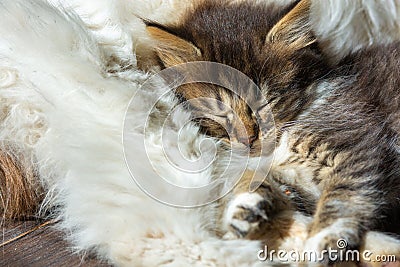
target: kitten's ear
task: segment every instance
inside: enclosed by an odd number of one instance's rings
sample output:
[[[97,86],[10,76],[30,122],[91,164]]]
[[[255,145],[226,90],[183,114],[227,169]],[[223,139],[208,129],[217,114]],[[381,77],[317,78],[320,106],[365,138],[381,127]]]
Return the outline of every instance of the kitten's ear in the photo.
[[[151,38],[155,41],[154,47],[157,54],[159,58],[165,67],[170,67],[179,64],[200,60],[201,56],[201,52],[199,48],[198,48],[190,42],[174,34],[166,28],[160,25],[151,23],[147,23],[146,29]]]
[[[316,42],[316,39],[313,34],[309,20],[311,1],[309,0],[302,0],[286,15],[271,29],[267,36],[267,42],[275,43],[278,42],[283,42],[291,47],[295,49],[301,49],[310,45]]]

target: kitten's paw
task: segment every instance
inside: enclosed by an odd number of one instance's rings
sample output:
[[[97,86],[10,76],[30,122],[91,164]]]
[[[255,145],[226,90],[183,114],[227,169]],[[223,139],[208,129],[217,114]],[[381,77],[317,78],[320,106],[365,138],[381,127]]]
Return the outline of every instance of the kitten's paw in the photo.
[[[267,211],[270,204],[267,200],[257,193],[242,193],[237,196],[229,203],[225,213],[225,224],[228,231],[224,238],[228,239],[241,238],[249,238],[260,230],[261,226],[265,224],[268,220]]]
[[[313,255],[312,262],[321,264],[321,266],[328,266],[336,262],[348,262],[357,261],[357,259],[352,259],[353,253],[346,253],[350,250],[355,251],[360,247],[359,240],[358,231],[349,227],[346,227],[339,221],[323,229],[307,239],[305,246],[305,251],[311,255]]]

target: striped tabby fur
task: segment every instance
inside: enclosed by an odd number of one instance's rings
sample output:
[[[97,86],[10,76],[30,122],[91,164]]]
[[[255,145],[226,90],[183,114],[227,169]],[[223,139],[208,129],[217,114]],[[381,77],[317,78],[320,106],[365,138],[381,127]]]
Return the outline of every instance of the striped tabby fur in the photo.
[[[259,86],[272,109],[279,132],[275,162],[265,182],[255,193],[247,193],[246,178],[226,202],[226,208],[222,217],[224,229],[230,236],[257,239],[265,234],[287,210],[296,210],[313,217],[305,247],[310,250],[337,249],[337,241],[342,238],[348,241],[347,249],[358,249],[362,246],[366,232],[373,230],[400,234],[400,47],[400,43],[372,47],[353,54],[332,67],[322,54],[308,22],[310,1],[301,1],[287,7],[242,2],[234,4],[221,1],[205,1],[197,7],[189,11],[185,19],[178,24],[166,26],[148,22],[148,33],[159,42],[155,48],[163,68],[191,61],[211,61],[226,64],[243,72]],[[264,137],[255,118],[262,113],[258,110],[251,110],[231,93],[216,86],[198,84],[179,88],[177,92],[183,101],[206,96],[217,99],[233,109],[244,123],[247,133],[235,133],[232,142],[239,142],[255,150]],[[216,115],[226,119],[213,122],[199,123],[205,132],[218,138],[227,138],[227,131],[235,127],[220,107],[214,106],[204,109],[208,104],[200,101],[188,106],[195,113],[199,111]]]

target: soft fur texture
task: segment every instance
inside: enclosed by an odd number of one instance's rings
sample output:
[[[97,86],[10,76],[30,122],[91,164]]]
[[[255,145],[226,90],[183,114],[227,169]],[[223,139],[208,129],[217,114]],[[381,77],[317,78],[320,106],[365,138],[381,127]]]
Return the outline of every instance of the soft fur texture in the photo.
[[[145,31],[144,23],[137,17],[153,20],[163,24],[175,22],[179,20],[186,9],[197,4],[203,0],[186,1],[182,0],[119,0],[115,1],[109,0],[86,0],[49,0],[52,4],[69,10],[73,10],[80,16],[87,26],[95,35],[108,54],[114,56],[115,63],[120,64],[122,60],[126,64],[135,60],[130,51],[138,49],[139,59],[145,61],[150,58],[149,51],[146,47],[150,41]],[[332,62],[336,62],[348,54],[364,47],[379,43],[387,43],[400,38],[400,6],[399,1],[395,0],[384,1],[366,0],[312,0],[311,17],[313,28],[320,41],[324,40],[325,51],[332,58]],[[280,5],[286,5],[296,0],[250,0],[255,3],[274,3]],[[234,2],[249,1],[249,0],[230,0]]]
[[[259,247],[259,243],[250,241],[222,241],[212,232],[216,219],[216,208],[212,205],[202,209],[177,209],[161,204],[145,195],[136,185],[130,176],[124,161],[121,139],[123,119],[129,100],[148,76],[138,71],[119,73],[120,77],[109,77],[105,72],[103,52],[83,28],[81,21],[69,13],[60,12],[46,5],[33,1],[0,1],[2,17],[0,24],[0,44],[1,70],[6,79],[2,80],[0,92],[2,103],[1,139],[7,148],[11,145],[15,151],[20,152],[36,166],[47,195],[42,208],[47,208],[62,219],[62,226],[70,235],[70,239],[79,251],[93,250],[100,257],[120,266],[209,266],[216,265],[247,266],[259,263],[255,254]],[[185,137],[187,151],[196,151],[202,138],[194,126],[185,128],[181,134]],[[161,132],[157,129],[147,139],[152,143],[149,153],[156,160],[163,156],[162,147],[158,145]],[[168,166],[163,169],[163,174],[172,179],[187,178],[186,174]],[[208,181],[211,177],[210,169],[193,176],[192,183]],[[149,107],[138,106],[134,117],[141,119]],[[138,132],[133,134],[140,136],[143,120],[137,120]],[[164,103],[166,110],[175,104],[172,100]],[[152,101],[151,93],[144,101]],[[173,145],[164,149],[176,149]],[[183,112],[176,116],[185,117]]]
[[[285,211],[293,209],[292,202],[297,205],[297,209],[314,217],[309,229],[306,247],[313,251],[321,251],[330,248],[337,248],[337,241],[344,237],[350,245],[345,249],[361,248],[366,230],[379,230],[400,234],[398,216],[400,209],[399,196],[400,160],[397,148],[399,118],[398,85],[400,81],[398,66],[399,54],[398,43],[363,50],[350,56],[336,68],[330,68],[321,54],[309,23],[310,2],[305,0],[285,9],[274,5],[265,6],[248,2],[233,5],[222,1],[206,1],[188,12],[180,24],[165,25],[149,24],[149,32],[158,43],[155,49],[162,67],[189,62],[193,60],[219,62],[240,70],[257,83],[270,106],[280,135],[278,150],[282,149],[282,159],[277,159],[262,186],[253,194],[248,194],[248,186],[244,186],[227,206],[225,225],[234,237],[258,239],[264,234],[269,239],[268,231],[275,226],[275,218]],[[252,114],[258,118],[263,116],[258,110],[266,104],[262,103],[250,111],[247,105],[237,105],[236,97],[227,90],[201,84],[182,87],[176,90],[183,99],[206,96],[222,102],[211,109],[217,116],[226,118],[229,132],[232,122],[228,114],[217,107],[224,104],[233,109],[232,114]],[[246,135],[251,138],[257,125],[254,120],[242,120],[248,130]],[[211,105],[209,100],[192,104],[188,108],[196,111]],[[219,132],[214,124],[206,123],[203,130],[211,134]],[[217,73],[233,83],[230,87],[234,87],[236,80],[225,73]],[[279,187],[289,189],[288,195],[278,191]],[[249,105],[261,97],[249,97]],[[247,86],[248,95],[256,95]]]
[[[20,164],[24,162],[23,157],[14,155],[11,154],[16,151],[11,147],[4,147],[4,143],[1,148],[10,152],[9,154],[4,151],[0,152],[0,211],[3,219],[21,219],[35,216],[41,203],[43,200],[44,193],[41,185],[36,176],[35,172],[30,164]]]
[[[120,66],[134,66],[135,58],[132,52],[137,37],[129,27],[129,16],[140,7],[133,2],[122,1],[131,7],[122,9],[127,17],[114,13],[117,1],[74,1],[74,7],[83,19],[84,23],[72,13],[59,10],[34,0],[0,0],[0,7],[0,76],[1,126],[0,137],[3,151],[12,151],[24,167],[34,166],[42,185],[47,193],[40,213],[60,217],[64,227],[77,251],[93,251],[100,257],[120,266],[248,266],[266,265],[257,261],[257,253],[261,246],[260,242],[244,240],[222,241],[215,229],[219,210],[215,204],[199,209],[186,210],[169,207],[155,201],[140,191],[130,176],[123,157],[122,135],[123,119],[129,101],[148,77],[145,73],[134,70],[121,70]],[[288,230],[289,236],[280,248],[302,247],[309,219],[299,214],[294,214],[295,226]],[[189,125],[182,131],[185,138],[184,146],[188,154],[196,154],[202,138],[195,126]],[[150,156],[166,164],[160,144],[160,131],[156,130],[147,137],[151,145]],[[397,241],[372,231],[366,238],[374,244],[378,239],[390,248],[385,253],[392,253],[398,246]],[[185,181],[186,175],[168,164],[162,169],[165,175],[177,182]],[[212,179],[212,173],[218,165],[209,170],[193,175],[188,183],[203,183]],[[138,131],[132,135],[142,138],[143,120],[131,121]],[[138,105],[133,117],[142,119],[148,107]],[[158,108],[169,110],[175,103],[174,99],[168,99]],[[188,118],[188,113],[180,111],[175,115],[179,118]],[[176,151],[176,145],[170,143],[165,149]],[[150,94],[142,102],[152,102],[154,95]],[[56,1],[69,10],[67,1]],[[116,73],[112,76],[106,72],[111,67]],[[142,14],[153,14],[154,9],[150,8]],[[172,129],[181,128],[178,119]],[[110,56],[118,57],[115,66]],[[142,1],[156,6],[159,2]],[[163,89],[161,85],[154,87],[155,91]],[[170,14],[160,9],[160,15]],[[94,35],[87,33],[87,25]],[[86,9],[78,9],[86,5]]]
[[[79,15],[88,29],[92,32],[102,47],[103,47],[108,58],[107,62],[111,68],[117,68],[121,66],[125,66],[136,65],[136,59],[133,55],[133,51],[140,55],[137,60],[142,63],[144,68],[149,65],[150,56],[147,46],[150,41],[147,36],[142,18],[156,20],[164,23],[176,21],[182,12],[192,4],[192,1],[178,0],[108,0],[49,0],[50,3],[60,8],[72,11]]]
[[[332,57],[332,61],[336,62],[350,53],[375,44],[386,44],[391,42],[400,38],[400,2],[397,0],[377,1],[373,0],[312,0],[311,17],[314,30],[317,35],[319,40],[324,40],[324,48],[328,54]]]

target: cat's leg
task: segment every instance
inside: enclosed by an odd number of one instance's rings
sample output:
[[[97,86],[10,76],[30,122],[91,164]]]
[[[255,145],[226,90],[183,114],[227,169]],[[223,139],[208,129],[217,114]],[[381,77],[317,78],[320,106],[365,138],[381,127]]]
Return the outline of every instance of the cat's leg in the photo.
[[[374,228],[376,217],[379,216],[379,204],[381,201],[375,191],[367,187],[362,189],[361,184],[357,185],[350,179],[342,179],[330,177],[332,182],[330,186],[326,187],[322,194],[315,213],[313,221],[310,226],[309,231],[309,237],[305,244],[305,251],[316,253],[319,257],[311,260],[325,264],[329,264],[333,262],[346,260],[337,256],[351,250],[359,250],[363,241],[364,236],[367,231]],[[328,251],[335,251],[333,254]]]
[[[318,146],[322,147],[325,142],[332,142],[322,152],[314,156],[313,153],[303,153],[309,155],[322,165],[315,171],[314,181],[322,191],[315,210],[313,221],[309,228],[309,236],[305,246],[305,250],[315,252],[331,251],[335,250],[343,253],[352,250],[360,250],[366,233],[371,230],[396,231],[395,227],[390,228],[386,226],[387,222],[394,222],[396,218],[392,218],[395,210],[399,208],[398,196],[399,188],[399,162],[398,153],[393,146],[393,140],[382,134],[384,125],[377,124],[365,129],[351,124],[355,121],[348,121],[348,127],[354,129],[351,134],[345,135],[347,128],[343,128],[334,119],[324,124],[331,125],[329,129],[337,129],[326,134],[320,143],[317,138],[311,137],[309,142],[301,142],[312,148],[312,151],[318,151]],[[321,263],[327,264],[341,260],[325,253]],[[321,124],[319,120],[313,127],[312,131],[318,132]],[[369,121],[363,121],[363,125],[368,125]],[[321,136],[320,132],[314,136]]]

